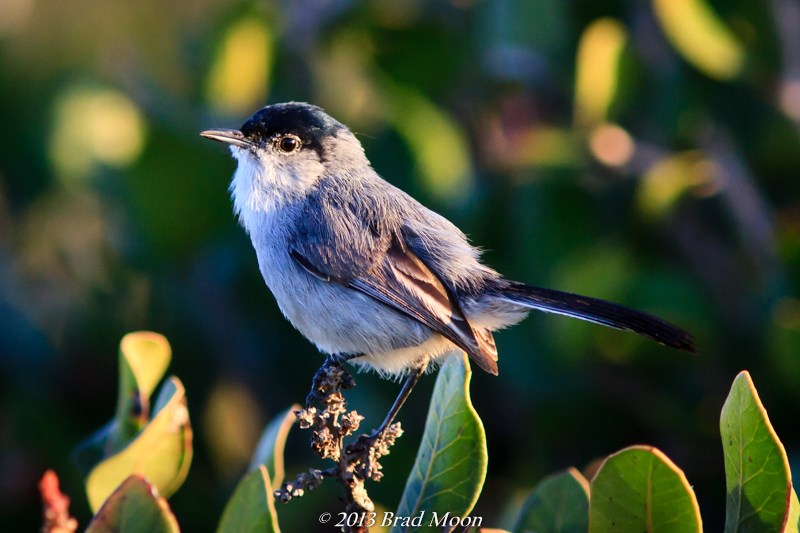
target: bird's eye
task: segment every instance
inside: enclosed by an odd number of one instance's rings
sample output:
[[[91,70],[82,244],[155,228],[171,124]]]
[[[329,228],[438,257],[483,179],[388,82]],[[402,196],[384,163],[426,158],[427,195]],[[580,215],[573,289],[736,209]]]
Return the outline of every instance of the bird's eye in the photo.
[[[288,153],[292,152],[296,150],[300,147],[300,142],[296,137],[292,136],[286,136],[281,138],[278,145],[282,151]]]

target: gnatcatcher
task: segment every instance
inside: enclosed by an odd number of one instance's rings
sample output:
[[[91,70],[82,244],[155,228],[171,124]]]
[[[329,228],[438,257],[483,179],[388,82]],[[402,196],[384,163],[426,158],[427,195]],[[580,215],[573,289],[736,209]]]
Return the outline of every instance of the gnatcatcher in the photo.
[[[377,435],[390,423],[426,367],[461,349],[483,370],[496,375],[498,356],[492,332],[519,322],[532,309],[564,315],[618,329],[629,330],[676,349],[697,353],[691,334],[655,316],[601,300],[531,286],[506,279],[479,261],[480,253],[455,225],[382,179],[371,166],[359,141],[350,130],[317,107],[303,103],[285,103],[268,106],[255,113],[240,129],[214,129],[203,131],[201,136],[229,144],[238,164],[230,187],[235,213],[251,238],[264,279],[286,318],[323,352],[376,370],[384,376],[408,375],[402,391]]]

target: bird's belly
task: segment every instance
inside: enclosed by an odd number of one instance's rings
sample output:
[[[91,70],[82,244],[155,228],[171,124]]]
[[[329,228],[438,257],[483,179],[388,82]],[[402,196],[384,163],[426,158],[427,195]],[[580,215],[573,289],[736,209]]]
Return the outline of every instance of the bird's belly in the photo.
[[[433,333],[427,340],[418,345],[401,348],[386,352],[369,354],[352,360],[352,363],[362,368],[373,369],[383,376],[390,377],[398,377],[403,375],[409,368],[415,366],[426,354],[430,359],[428,370],[436,369],[444,358],[460,351],[454,344],[439,334]]]
[[[284,253],[285,259],[278,254],[259,254],[259,265],[266,283],[273,294],[284,316],[307,338],[323,352],[333,354],[366,354],[354,362],[371,367],[384,374],[400,374],[426,353],[436,356],[454,347],[451,343],[415,320],[359,292],[336,283],[323,281],[311,275]]]

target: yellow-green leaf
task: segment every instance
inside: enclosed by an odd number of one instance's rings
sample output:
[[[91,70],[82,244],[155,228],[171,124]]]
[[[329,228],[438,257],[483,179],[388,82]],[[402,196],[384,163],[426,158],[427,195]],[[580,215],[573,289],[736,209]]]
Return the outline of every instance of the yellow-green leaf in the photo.
[[[782,531],[786,525],[789,512],[792,485],[788,461],[784,448],[771,424],[748,372],[743,370],[736,378],[722,410],[720,425],[724,451],[727,490],[726,533],[745,532],[767,532]]]
[[[788,515],[788,519],[783,533],[796,533],[800,532],[800,502],[794,489],[791,489],[791,495],[790,506]]]
[[[608,111],[616,96],[620,77],[620,62],[628,37],[625,27],[617,19],[603,18],[591,23],[582,34],[578,47],[575,88],[575,113],[577,122],[583,125],[590,126],[605,122],[608,116]]]
[[[166,371],[171,359],[171,348],[166,338],[162,335],[154,332],[143,331],[126,334],[123,338],[120,345],[120,362],[132,375],[140,393],[149,398]]]
[[[683,472],[658,449],[647,446],[632,446],[608,457],[598,471],[591,484],[591,495],[589,533],[643,532],[648,533],[686,533],[702,531],[702,524],[696,497]]]
[[[165,337],[157,333],[143,331],[126,334],[120,343],[119,356],[119,390],[115,417],[105,426],[79,444],[74,453],[75,461],[83,473],[87,474],[102,460],[116,453],[127,445],[149,420],[150,408],[150,398],[156,386],[163,376],[171,360],[171,348]]]
[[[124,336],[120,344],[119,363],[119,392],[116,417],[116,431],[113,433],[109,452],[116,451],[127,443],[144,425],[148,421],[150,396],[166,371],[171,359],[171,348],[165,337],[156,332],[133,332]]]
[[[745,59],[745,49],[715,12],[706,0],[653,0],[653,5],[657,18],[667,37],[676,49],[685,59],[707,75],[720,80],[728,80],[738,75],[743,68]]]
[[[386,84],[391,104],[390,118],[397,131],[408,146],[415,163],[416,170],[428,191],[442,201],[462,200],[468,197],[474,185],[474,179],[467,139],[463,130],[451,116],[422,94],[412,89]],[[428,142],[436,138],[436,142]]]
[[[233,495],[226,506],[216,533],[280,533],[274,502],[272,485],[267,468],[263,465],[258,465],[256,469],[251,471],[240,481]]]
[[[88,526],[86,533],[179,533],[178,524],[165,499],[159,496],[156,488],[140,476],[132,475],[123,481],[102,506]]]
[[[259,17],[248,16],[234,23],[227,31],[221,43],[208,77],[206,91],[209,104],[215,112],[230,115],[243,115],[251,113],[253,109],[260,107],[266,100],[273,60],[273,44],[274,36],[270,27]]]
[[[717,170],[713,163],[700,151],[691,150],[667,156],[655,162],[645,173],[637,191],[637,202],[645,215],[659,217],[669,212],[684,195],[694,189],[709,186],[717,179]]]
[[[263,464],[272,475],[272,483],[274,490],[280,488],[284,475],[283,451],[289,431],[296,419],[294,412],[301,409],[300,404],[295,404],[273,419],[266,427],[258,443],[249,470],[255,470]]]
[[[86,481],[88,500],[95,511],[124,479],[133,474],[145,476],[159,491],[165,497],[169,497],[180,487],[188,472],[192,456],[192,434],[183,386],[177,378],[172,377],[164,384],[157,400],[154,417],[130,443],[119,452],[98,464],[91,472]]]

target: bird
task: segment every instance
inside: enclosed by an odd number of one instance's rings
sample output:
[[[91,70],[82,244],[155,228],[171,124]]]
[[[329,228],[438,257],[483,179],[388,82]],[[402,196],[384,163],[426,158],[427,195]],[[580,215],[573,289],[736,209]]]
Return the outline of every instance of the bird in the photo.
[[[350,129],[313,104],[292,102],[269,105],[259,110],[238,129],[207,129],[200,136],[228,144],[237,164],[229,189],[235,215],[252,241],[262,276],[283,314],[295,328],[325,354],[406,382],[375,437],[390,425],[422,373],[463,350],[478,367],[491,374],[498,375],[498,351],[492,333],[520,322],[533,309],[633,332],[680,351],[698,353],[692,334],[656,316],[602,300],[534,286],[507,279],[481,261],[480,252],[454,224],[379,176],[373,168],[359,140]]]

